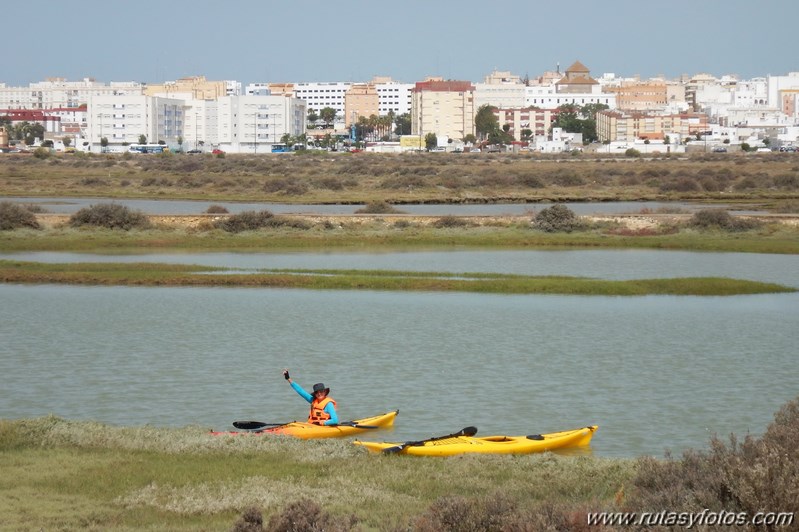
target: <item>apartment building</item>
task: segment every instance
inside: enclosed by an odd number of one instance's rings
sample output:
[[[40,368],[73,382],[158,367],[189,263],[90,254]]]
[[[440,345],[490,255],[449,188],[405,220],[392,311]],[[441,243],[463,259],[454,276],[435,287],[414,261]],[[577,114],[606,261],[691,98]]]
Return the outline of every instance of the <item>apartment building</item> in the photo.
[[[213,100],[225,96],[231,95],[231,91],[236,91],[235,87],[239,85],[236,81],[209,81],[204,76],[185,77],[174,81],[169,81],[162,84],[147,84],[143,89],[143,94],[150,96],[158,96],[170,98],[209,100]],[[238,95],[239,91],[233,93]]]
[[[616,93],[616,103],[617,109],[628,111],[659,111],[665,109],[668,103],[667,87],[665,82],[651,81],[647,82],[625,83],[618,87],[608,88],[607,91]]]
[[[295,137],[305,133],[307,112],[306,102],[300,99],[279,95],[243,95],[221,97],[216,100],[216,142],[213,146],[234,153],[266,153],[271,151],[272,145],[281,143],[281,139],[287,134]]]
[[[475,84],[475,104],[477,109],[485,105],[489,105],[497,108],[506,109],[520,108],[524,106],[525,100],[525,90],[526,86],[519,77],[507,71],[494,71],[485,77],[483,82]]]
[[[709,130],[707,114],[695,113],[663,114],[638,112],[628,113],[617,111],[606,110],[596,113],[596,131],[600,141],[614,142],[616,141],[633,142],[637,139],[661,140],[668,136],[673,140],[683,139]]]
[[[178,99],[147,96],[142,94],[134,95],[95,95],[90,98],[88,104],[88,124],[86,138],[89,151],[100,151],[102,139],[107,139],[109,150],[120,151],[129,144],[139,143],[139,137],[143,134],[149,144],[162,142],[171,147],[176,147],[178,138],[184,135],[184,100]]]
[[[379,102],[378,95],[375,85],[368,83],[353,83],[345,95],[345,127],[349,128],[358,122],[359,117],[369,117],[373,115],[377,116],[379,111]]]
[[[374,85],[378,95],[378,116],[384,116],[392,113],[397,116],[410,113],[412,106],[412,92],[415,84],[395,81],[388,77],[376,77],[370,82]]]
[[[25,87],[10,87],[0,83],[0,109],[35,109],[40,110],[60,108],[74,108],[87,104],[91,96],[114,95],[133,95],[142,94],[143,88],[142,84],[137,82],[112,82],[108,84],[97,82],[92,78],[85,78],[80,81],[68,81],[63,78],[51,78],[42,82],[31,83]]]
[[[508,133],[517,141],[527,140],[538,137],[547,137],[553,123],[557,118],[557,109],[550,109],[515,108],[511,109],[495,109],[494,114],[497,118],[498,124],[501,128],[508,126]]]
[[[432,78],[425,81],[416,83],[413,94],[411,117],[412,129],[412,134],[423,137],[429,133],[434,133],[438,138],[462,139],[468,134],[475,134],[474,118],[477,110],[474,99],[475,86],[469,81],[444,80],[440,78]]]

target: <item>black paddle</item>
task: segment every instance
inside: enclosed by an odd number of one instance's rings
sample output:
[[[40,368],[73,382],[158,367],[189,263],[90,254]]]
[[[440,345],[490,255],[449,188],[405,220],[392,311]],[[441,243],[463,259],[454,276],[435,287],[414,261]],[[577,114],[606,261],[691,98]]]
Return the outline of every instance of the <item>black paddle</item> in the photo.
[[[235,421],[231,424],[236,428],[244,430],[254,430],[263,429],[267,427],[277,426],[281,426],[287,423],[265,423],[257,421]]]
[[[398,453],[410,446],[418,446],[423,445],[427,442],[435,441],[460,436],[474,436],[477,432],[478,428],[471,426],[462,429],[459,432],[443,436],[429,438],[424,440],[414,441],[409,441],[402,444],[386,448],[381,451],[384,453]]]
[[[255,421],[234,421],[233,426],[239,429],[246,430],[261,430],[270,427],[284,426],[289,423],[266,423]],[[362,429],[379,429],[379,426],[369,425],[362,425],[352,421],[339,422],[337,425],[329,425],[330,427],[341,426],[347,426]]]

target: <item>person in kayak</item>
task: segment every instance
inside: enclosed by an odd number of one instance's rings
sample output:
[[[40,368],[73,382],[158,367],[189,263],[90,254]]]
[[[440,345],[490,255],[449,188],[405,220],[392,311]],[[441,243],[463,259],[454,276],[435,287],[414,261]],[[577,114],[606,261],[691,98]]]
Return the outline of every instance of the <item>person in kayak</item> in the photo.
[[[308,422],[316,425],[337,425],[339,422],[336,407],[336,402],[328,396],[330,389],[326,387],[323,383],[316,383],[313,387],[313,394],[309,393],[291,379],[287,368],[283,373],[284,378],[288,381],[292,388],[311,405],[308,420]]]

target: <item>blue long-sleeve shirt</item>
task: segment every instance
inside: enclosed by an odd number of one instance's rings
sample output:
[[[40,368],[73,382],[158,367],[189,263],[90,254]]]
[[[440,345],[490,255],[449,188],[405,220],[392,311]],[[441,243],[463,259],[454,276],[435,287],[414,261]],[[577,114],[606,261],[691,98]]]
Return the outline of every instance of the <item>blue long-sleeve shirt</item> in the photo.
[[[326,425],[337,425],[339,422],[335,406],[331,401],[325,406],[324,411],[331,417],[322,424]],[[313,396],[302,388],[300,385],[293,381],[290,384],[295,391],[309,403],[313,403]]]

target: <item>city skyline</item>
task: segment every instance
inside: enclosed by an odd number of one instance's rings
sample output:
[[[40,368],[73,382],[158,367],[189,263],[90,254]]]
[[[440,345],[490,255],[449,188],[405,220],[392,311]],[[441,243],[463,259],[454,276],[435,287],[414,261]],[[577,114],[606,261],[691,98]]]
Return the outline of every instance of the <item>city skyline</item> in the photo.
[[[634,76],[675,78],[684,74],[736,75],[743,79],[799,71],[795,50],[795,22],[799,17],[799,3],[792,0],[768,0],[754,5],[741,0],[711,1],[676,0],[666,4],[650,4],[644,9],[638,0],[612,0],[606,3],[576,0],[564,7],[511,0],[492,10],[475,1],[425,3],[420,0],[391,3],[350,0],[337,3],[312,2],[301,4],[243,1],[221,8],[209,0],[168,2],[154,7],[132,3],[122,8],[97,0],[81,0],[70,3],[53,3],[44,11],[31,12],[29,7],[18,2],[4,8],[4,19],[18,22],[6,25],[7,48],[0,73],[0,83],[16,87],[58,76],[73,81],[89,77],[101,81],[136,81],[152,83],[200,75],[210,79],[256,82],[367,81],[376,76],[388,76],[397,81],[411,83],[433,76],[479,82],[494,69],[532,78],[559,67],[562,71],[578,59],[596,76],[611,72],[624,77]]]

